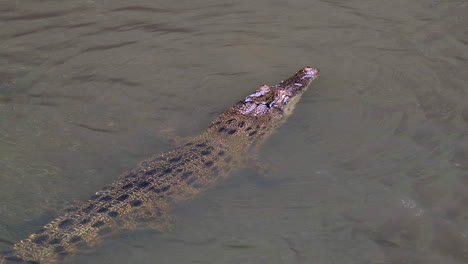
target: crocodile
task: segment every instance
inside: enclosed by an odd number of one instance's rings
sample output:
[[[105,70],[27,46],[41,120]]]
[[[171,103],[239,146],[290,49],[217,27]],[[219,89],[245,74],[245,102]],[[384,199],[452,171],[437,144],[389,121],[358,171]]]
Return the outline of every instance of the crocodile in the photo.
[[[12,250],[2,258],[4,263],[55,263],[63,261],[64,257],[76,253],[84,246],[94,245],[101,240],[104,234],[120,228],[131,229],[139,226],[161,228],[172,218],[167,212],[175,205],[194,196],[212,186],[228,176],[230,172],[251,157],[251,153],[258,149],[274,130],[282,124],[292,112],[299,99],[312,81],[317,78],[319,71],[316,67],[305,67],[297,72],[291,77],[272,86],[264,85],[213,120],[206,131],[166,153],[157,155],[139,163],[135,168],[122,174],[117,180],[94,194],[89,200],[80,202],[27,238],[15,244]]]

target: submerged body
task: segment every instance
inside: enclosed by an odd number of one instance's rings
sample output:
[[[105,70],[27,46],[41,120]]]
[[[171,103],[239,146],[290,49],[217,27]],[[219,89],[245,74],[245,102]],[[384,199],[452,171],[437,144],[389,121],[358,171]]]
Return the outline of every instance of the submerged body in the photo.
[[[207,130],[187,143],[167,153],[153,157],[140,163],[137,167],[126,173],[117,181],[98,192],[88,200],[68,209],[66,213],[52,221],[27,239],[15,244],[14,249],[5,259],[10,263],[55,263],[61,256],[75,252],[80,245],[94,245],[104,233],[112,229],[121,228],[131,229],[139,226],[160,228],[168,218],[168,209],[171,205],[190,198],[213,185],[228,175],[231,170],[237,167],[238,163],[243,162],[255,146],[259,146],[289,115],[302,94],[318,75],[318,68],[306,67],[291,77],[271,87],[266,85],[260,86],[255,93],[251,94],[222,114],[212,122]]]

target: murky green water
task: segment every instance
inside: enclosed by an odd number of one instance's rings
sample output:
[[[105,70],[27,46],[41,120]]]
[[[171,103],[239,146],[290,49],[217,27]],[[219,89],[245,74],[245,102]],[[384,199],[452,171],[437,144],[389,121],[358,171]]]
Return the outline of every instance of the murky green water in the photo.
[[[163,137],[163,131],[172,130],[178,135],[189,136],[199,134],[213,118],[261,84],[274,84],[306,65],[320,67],[321,76],[304,96],[292,117],[262,148],[261,159],[272,165],[271,175],[264,177],[249,169],[241,170],[220,186],[177,209],[178,221],[171,231],[160,233],[149,231],[128,232],[108,240],[95,250],[73,258],[72,263],[299,263],[468,263],[468,94],[468,3],[464,1],[331,1],[165,1],[24,1],[3,0],[0,9],[0,239],[14,241],[23,239],[53,218],[59,209],[76,200],[85,199],[141,160],[173,148]],[[0,243],[0,249],[5,250],[9,245]]]

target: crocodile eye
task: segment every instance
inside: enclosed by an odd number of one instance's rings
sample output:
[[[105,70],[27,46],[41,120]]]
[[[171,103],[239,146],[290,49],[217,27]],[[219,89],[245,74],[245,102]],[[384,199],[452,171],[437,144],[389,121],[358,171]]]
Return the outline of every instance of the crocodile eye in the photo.
[[[263,85],[259,87],[259,90],[263,92],[265,92],[270,91],[270,87],[267,85]]]

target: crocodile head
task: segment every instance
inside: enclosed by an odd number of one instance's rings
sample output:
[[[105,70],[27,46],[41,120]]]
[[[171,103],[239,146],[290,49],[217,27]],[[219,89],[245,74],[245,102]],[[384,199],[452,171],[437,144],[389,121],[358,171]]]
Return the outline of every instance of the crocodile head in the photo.
[[[268,119],[279,119],[289,115],[300,98],[303,93],[312,81],[317,78],[319,71],[316,67],[305,67],[289,78],[273,86],[263,85],[258,88],[255,92],[246,97],[244,101],[239,102],[236,106],[238,113],[247,116],[264,117],[268,117]]]
[[[236,148],[236,153],[241,153],[243,148],[250,148],[253,144],[258,146],[272,134],[277,127],[284,123],[292,112],[295,106],[311,82],[316,79],[319,73],[319,69],[312,67],[305,67],[297,72],[291,77],[273,86],[263,85],[258,88],[255,92],[249,95],[243,100],[239,102],[222,114],[211,123],[206,133],[202,136],[213,141],[217,137],[220,141],[222,146]],[[233,140],[226,140],[226,136],[232,139]],[[239,138],[243,140],[234,140],[234,138]]]

